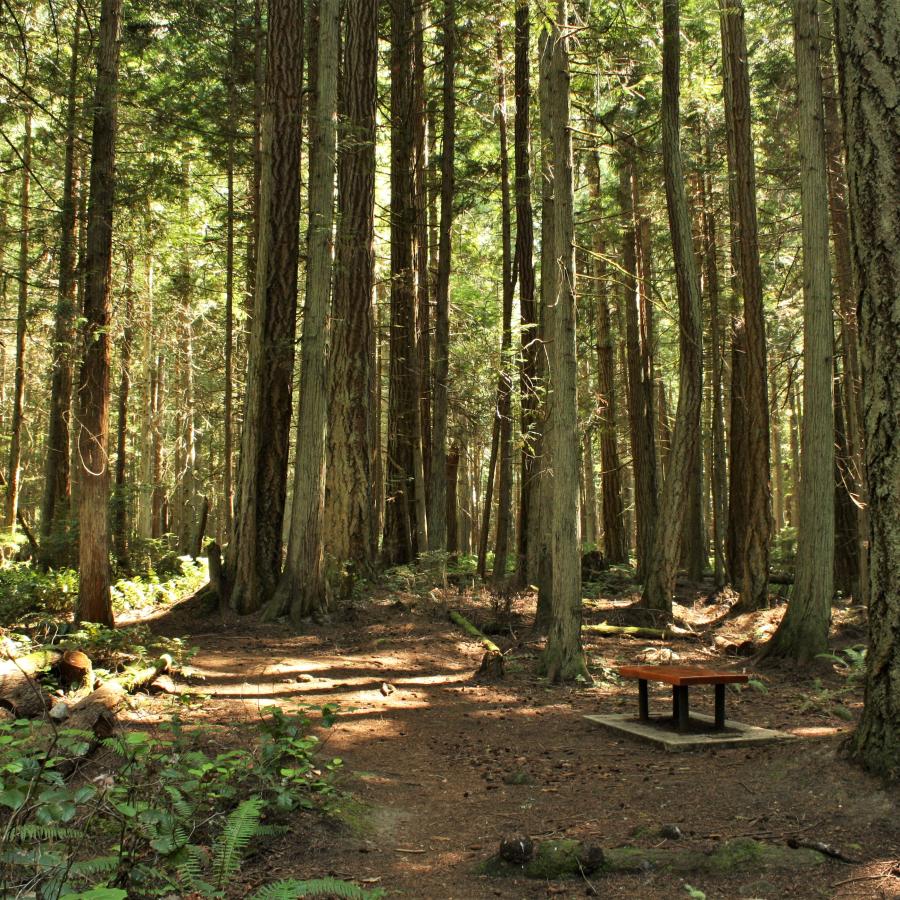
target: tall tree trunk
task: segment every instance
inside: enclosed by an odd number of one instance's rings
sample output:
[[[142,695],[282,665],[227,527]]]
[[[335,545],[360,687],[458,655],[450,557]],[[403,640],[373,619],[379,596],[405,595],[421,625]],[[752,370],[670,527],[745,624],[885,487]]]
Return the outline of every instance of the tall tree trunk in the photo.
[[[778,406],[778,390],[776,369],[774,367],[770,373],[770,414],[772,441],[772,466],[774,474],[774,480],[772,493],[774,524],[774,537],[777,537],[784,525],[784,493],[780,417]]]
[[[659,519],[642,598],[643,606],[663,611],[670,616],[679,559],[682,525],[687,512],[693,472],[692,464],[700,452],[700,425],[702,405],[702,306],[699,275],[691,230],[691,217],[687,199],[680,136],[680,32],[678,0],[663,0],[663,73],[662,96],[663,160],[668,216],[672,241],[679,308],[680,360],[679,397],[669,465],[660,500]]]
[[[533,531],[529,536],[529,571],[538,587],[538,597],[534,627],[536,631],[547,632],[552,616],[552,537],[551,528],[553,509],[552,429],[554,421],[551,413],[553,398],[548,386],[547,344],[552,341],[550,318],[557,296],[556,282],[558,275],[554,245],[555,237],[555,176],[551,114],[552,94],[551,69],[552,42],[545,28],[540,34],[538,44],[539,66],[539,98],[541,158],[541,286],[538,332],[540,343],[538,359],[538,383],[543,388],[541,400],[538,439],[535,445],[538,461],[538,509],[533,517]]]
[[[370,400],[375,390],[374,249],[375,131],[377,64],[377,0],[364,0],[347,6],[347,27],[343,55],[342,122],[338,163],[338,213],[331,336],[325,509],[323,542],[329,556],[341,562],[349,561],[365,572],[374,565],[377,548],[375,496],[372,472],[377,422],[376,409]]]
[[[622,284],[625,321],[628,380],[628,403],[634,482],[638,580],[645,580],[654,542],[654,532],[658,517],[658,476],[654,433],[652,389],[644,363],[647,357],[641,335],[637,275],[636,236],[632,187],[633,167],[630,147],[623,146],[619,175],[619,201],[623,219]]]
[[[608,296],[608,285],[604,255],[605,250],[600,229],[595,227],[592,232],[593,278],[596,295],[596,339],[598,402],[600,410],[600,427],[602,526],[606,559],[612,563],[628,563],[628,541],[625,526],[620,464],[617,441],[617,413],[614,347]],[[589,189],[595,216],[601,216],[601,193],[599,161],[596,152],[587,156]]]
[[[712,491],[714,572],[715,586],[720,589],[725,583],[725,547],[727,523],[727,482],[723,392],[723,349],[720,328],[720,288],[718,264],[718,244],[716,222],[712,204],[712,143],[708,131],[705,140],[705,161],[708,172],[704,177],[704,264],[709,302],[712,409],[712,465],[710,474]]]
[[[289,607],[291,619],[296,624],[326,608],[326,599],[323,560],[322,524],[325,486],[325,438],[328,416],[326,407],[328,380],[327,333],[332,279],[332,235],[334,216],[334,194],[340,10],[340,0],[320,0],[319,15],[317,95],[315,99],[315,139],[310,148],[309,173],[309,219],[305,298],[302,339],[300,396],[297,414],[297,434],[290,532],[284,571],[269,613]]]
[[[78,439],[80,464],[79,481],[79,597],[76,619],[110,626],[114,624],[110,592],[108,503],[109,497],[108,423],[110,400],[110,363],[111,275],[117,121],[119,42],[122,0],[103,0],[101,5],[97,53],[85,266],[83,352],[78,391],[79,403]]]
[[[833,375],[833,332],[827,184],[821,74],[819,66],[819,36],[817,0],[794,0],[794,47],[798,84],[798,115],[802,217],[804,320],[804,412],[801,436],[800,527],[794,591],[786,613],[766,649],[766,655],[786,657],[806,662],[827,650],[833,588],[834,544],[834,491],[823,488],[833,476],[834,456]]]
[[[20,236],[18,270],[18,299],[16,321],[16,343],[14,387],[9,450],[9,466],[6,487],[5,528],[15,531],[20,489],[21,438],[24,415],[26,337],[27,331],[30,266],[30,189],[32,158],[32,112],[29,106],[25,111],[25,117],[22,156],[22,176],[20,192]]]
[[[517,581],[520,586],[528,585],[534,573],[529,570],[530,544],[539,502],[539,468],[536,455],[539,423],[539,401],[537,391],[540,346],[535,291],[533,214],[531,195],[531,139],[530,124],[531,102],[530,67],[530,9],[528,0],[517,0],[515,15],[515,59],[514,82],[515,99],[514,136],[516,237],[514,268],[518,272],[520,317],[520,401],[522,446],[519,509],[517,532]]]
[[[821,8],[821,53],[826,147],[830,217],[840,324],[844,407],[846,411],[844,436],[848,445],[848,458],[842,474],[846,490],[852,493],[856,519],[855,526],[848,520],[847,527],[856,529],[857,548],[855,553],[862,568],[857,599],[867,604],[868,580],[865,573],[868,524],[868,510],[863,453],[861,388],[858,317],[852,279],[850,224],[848,209],[848,188],[844,161],[845,153],[838,103],[838,86],[833,60],[833,14],[830,6],[824,3]]]
[[[842,376],[836,369],[834,381],[835,455],[835,513],[834,588],[846,597],[860,598],[861,594],[860,587],[860,554],[858,524],[858,511],[854,493],[856,483],[846,424]]]
[[[148,250],[145,261],[146,295],[146,304],[143,317],[142,363],[143,367],[142,408],[140,427],[141,440],[138,509],[136,528],[137,534],[145,539],[153,537],[153,469],[155,394],[156,381],[155,370],[156,353],[154,339],[154,262],[152,251]]]
[[[896,108],[900,85],[896,61],[897,40],[900,35],[900,11],[895,4],[870,4],[855,0],[838,0],[836,22],[847,151],[854,280],[860,313],[866,473],[869,490],[869,624],[870,632],[864,710],[853,744],[857,756],[870,771],[886,776],[900,777],[900,641],[900,499],[900,333],[897,324],[897,286],[900,282],[900,207],[895,200],[900,192],[900,124]]]
[[[555,303],[547,310],[548,334],[552,336],[548,348],[552,425],[553,493],[552,516],[552,616],[542,665],[550,682],[581,678],[590,681],[581,642],[581,586],[578,496],[577,390],[574,219],[572,144],[569,115],[569,89],[568,12],[566,0],[557,0],[557,21],[553,24],[549,44],[550,128],[552,139],[554,187],[553,257],[545,257],[544,263],[557,269]]]
[[[41,510],[40,531],[42,548],[53,532],[56,520],[67,518],[71,491],[70,462],[70,422],[73,376],[73,349],[75,322],[76,276],[76,219],[78,203],[79,177],[75,149],[77,135],[78,83],[81,15],[79,7],[75,13],[67,94],[66,117],[66,137],[60,222],[59,269],[51,370],[51,389],[47,438],[44,487]],[[48,562],[52,558],[47,554],[44,559]]]
[[[303,0],[269,0],[265,101],[262,117],[262,167],[260,201],[260,224],[256,266],[256,287],[251,333],[234,530],[229,553],[227,579],[233,607],[242,614],[257,611],[275,589],[280,573],[291,413],[297,295],[300,200],[299,188],[304,38]]]
[[[499,70],[498,81],[498,103],[496,116],[499,128],[500,157],[502,256],[502,330],[500,364],[497,394],[497,414],[499,430],[498,499],[493,579],[496,584],[504,577],[506,572],[512,512],[512,414],[513,362],[511,354],[512,344],[512,312],[514,289],[511,236],[511,201],[510,196],[505,67],[503,61],[502,33],[498,28],[496,44]]]
[[[391,52],[391,190],[390,233],[391,273],[390,304],[389,381],[383,558],[387,566],[410,562],[423,547],[419,546],[420,525],[416,491],[417,459],[421,461],[421,433],[419,407],[416,313],[415,229],[416,220],[414,162],[414,17],[412,0],[390,0]]]
[[[456,19],[455,0],[444,0],[442,31],[443,42],[442,133],[439,240],[437,265],[434,351],[432,358],[433,370],[433,400],[428,523],[429,527],[429,546],[432,551],[451,550],[448,531],[455,526],[455,505],[449,504],[447,476],[448,383],[450,326],[450,287],[454,186],[456,112],[455,83],[456,51]],[[453,518],[452,522],[445,517],[445,512]]]
[[[151,386],[152,408],[151,423],[152,430],[151,447],[151,481],[152,485],[151,502],[151,537],[160,539],[165,529],[165,490],[163,482],[163,412],[165,392],[165,372],[162,354],[157,354],[154,359]]]
[[[120,362],[121,370],[118,397],[118,408],[115,477],[112,510],[112,535],[114,555],[120,568],[128,569],[128,497],[126,481],[127,461],[126,457],[128,434],[128,407],[131,383],[131,364],[133,341],[134,300],[135,300],[133,251],[129,248],[126,252],[126,266],[124,290],[125,307]]]
[[[460,449],[458,444],[454,443],[449,449],[446,460],[446,508],[445,513],[447,522],[446,545],[446,551],[450,554],[458,554],[460,550],[459,543],[459,505],[458,492],[460,465]]]
[[[733,534],[733,577],[737,576],[742,609],[758,609],[768,601],[769,545],[770,538],[769,439],[767,384],[766,339],[758,239],[754,153],[751,132],[750,90],[743,0],[720,0],[726,126],[729,148],[733,233],[740,290],[743,300],[743,320],[735,355],[744,354],[740,367],[733,370],[732,423],[730,433],[733,445],[738,435],[742,445],[742,458],[732,458],[731,473],[730,530]]]

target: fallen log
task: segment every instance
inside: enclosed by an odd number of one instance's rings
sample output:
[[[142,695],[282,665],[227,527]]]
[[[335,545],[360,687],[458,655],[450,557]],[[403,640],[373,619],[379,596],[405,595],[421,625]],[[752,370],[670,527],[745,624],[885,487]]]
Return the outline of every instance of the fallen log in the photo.
[[[475,678],[492,679],[501,679],[505,676],[504,659],[503,654],[499,647],[478,629],[475,625],[459,612],[451,610],[449,616],[451,620],[473,638],[479,641],[486,650]]]
[[[49,697],[34,676],[58,663],[61,657],[60,651],[39,650],[17,658],[0,660],[0,707],[7,709],[17,718],[29,718],[41,715],[50,707]]]
[[[662,640],[675,639],[696,640],[697,636],[692,632],[674,627],[660,628],[655,628],[644,626],[622,626],[610,625],[604,622],[599,624],[582,626],[582,631],[591,634],[611,636],[628,636]]]
[[[826,858],[820,851],[804,848],[792,849],[747,838],[738,838],[721,844],[711,852],[681,849],[624,847],[608,849],[570,839],[541,842],[529,857],[518,864],[510,863],[499,853],[480,864],[477,871],[483,875],[525,877],[545,880],[580,878],[584,875],[607,872],[629,872],[642,873],[652,870],[683,872],[733,873],[806,869],[823,864]]]

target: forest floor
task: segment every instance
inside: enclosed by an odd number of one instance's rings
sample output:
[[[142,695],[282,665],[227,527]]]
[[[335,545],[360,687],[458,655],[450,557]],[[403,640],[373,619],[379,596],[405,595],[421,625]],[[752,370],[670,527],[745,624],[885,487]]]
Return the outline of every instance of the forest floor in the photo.
[[[515,598],[507,635],[493,638],[506,650],[506,679],[490,684],[473,680],[483,649],[447,619],[451,607],[484,624],[495,612],[488,594],[453,590],[383,591],[347,607],[333,622],[296,635],[288,626],[210,618],[190,599],[165,610],[150,624],[162,634],[186,636],[198,649],[188,690],[196,693],[185,718],[196,724],[223,725],[254,720],[266,705],[340,704],[335,726],[320,733],[326,756],[344,758],[340,787],[349,796],[337,820],[301,812],[290,832],[247,860],[233,894],[236,898],[275,878],[336,876],[386,890],[386,895],[419,898],[565,897],[664,898],[900,897],[900,795],[843,758],[840,751],[862,704],[859,681],[825,660],[818,672],[755,668],[747,658],[727,657],[711,648],[715,634],[732,642],[762,636],[776,624],[782,607],[710,625],[727,607],[706,602],[702,591],[686,591],[676,612],[704,639],[660,641],[622,637],[586,639],[595,685],[553,686],[535,674],[540,645],[528,632],[534,597]],[[610,669],[618,663],[671,661],[741,668],[754,673],[754,684],[728,694],[729,718],[791,732],[796,742],[674,754],[606,732],[583,717],[591,713],[633,711],[637,705],[635,684],[618,682]],[[526,834],[537,840],[576,838],[604,847],[630,846],[709,850],[738,835],[782,845],[790,838],[828,843],[858,863],[830,860],[810,871],[675,874],[658,870],[551,882],[476,875],[476,865],[496,852],[503,835]],[[836,647],[858,646],[865,632],[854,607],[836,611]],[[615,621],[628,601],[627,592],[585,605],[586,622]],[[176,700],[157,698],[135,713],[145,728],[171,715]],[[693,707],[710,713],[712,691],[693,690]],[[651,704],[664,708],[668,701],[662,685],[651,689]],[[676,825],[683,835],[677,841],[659,836],[663,825]]]

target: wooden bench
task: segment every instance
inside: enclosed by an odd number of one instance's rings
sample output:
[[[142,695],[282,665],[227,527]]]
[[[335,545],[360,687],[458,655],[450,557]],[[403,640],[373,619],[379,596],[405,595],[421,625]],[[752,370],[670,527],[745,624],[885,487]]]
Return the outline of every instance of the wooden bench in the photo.
[[[673,686],[673,720],[679,732],[689,731],[689,708],[688,689],[694,685],[715,685],[715,730],[722,730],[725,726],[725,686],[730,683],[746,683],[750,679],[747,674],[712,670],[698,666],[658,665],[618,666],[618,674],[624,678],[638,680],[639,698],[639,717],[641,721],[649,721],[648,681],[654,681],[669,684]]]

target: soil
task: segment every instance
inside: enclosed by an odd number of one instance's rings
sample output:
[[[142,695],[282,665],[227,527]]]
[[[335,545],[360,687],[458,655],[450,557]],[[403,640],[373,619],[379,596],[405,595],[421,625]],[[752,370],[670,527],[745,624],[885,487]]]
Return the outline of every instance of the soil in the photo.
[[[212,618],[190,600],[170,608],[151,624],[162,633],[185,636],[198,648],[190,690],[206,695],[184,716],[197,724],[253,720],[266,705],[340,704],[340,715],[331,730],[321,732],[324,754],[344,759],[341,787],[348,796],[336,821],[301,813],[290,832],[247,860],[233,896],[247,896],[256,886],[284,877],[313,878],[331,874],[385,890],[388,897],[457,899],[597,896],[645,900],[693,896],[687,885],[711,898],[900,898],[900,791],[869,776],[841,754],[862,704],[861,688],[826,659],[818,671],[755,667],[748,657],[725,657],[719,647],[761,639],[775,627],[783,607],[729,619],[729,598],[685,587],[676,619],[702,636],[668,641],[590,636],[584,642],[596,683],[553,686],[535,674],[542,642],[528,631],[535,597],[514,598],[505,629],[489,629],[506,656],[506,678],[491,684],[474,680],[484,649],[447,619],[454,607],[482,626],[498,617],[487,593],[446,591],[382,592],[343,608],[333,621],[298,634],[287,626]],[[584,718],[584,714],[637,710],[636,686],[614,678],[616,664],[671,661],[752,671],[751,685],[728,692],[728,717],[793,733],[796,742],[675,754],[611,735]],[[607,848],[626,846],[713,850],[732,837],[751,837],[782,846],[789,840],[819,841],[838,849],[854,863],[831,860],[813,870],[681,874],[654,870],[552,882],[478,875],[475,871],[507,835],[527,835],[536,842],[567,837]],[[585,605],[585,621],[635,624],[626,591],[615,600],[599,599]],[[857,607],[835,611],[835,646],[857,646],[866,632]],[[134,713],[146,723],[166,718],[176,700],[158,696]],[[712,689],[694,688],[691,710],[712,713]],[[670,702],[664,685],[651,686],[651,708],[663,713]]]

